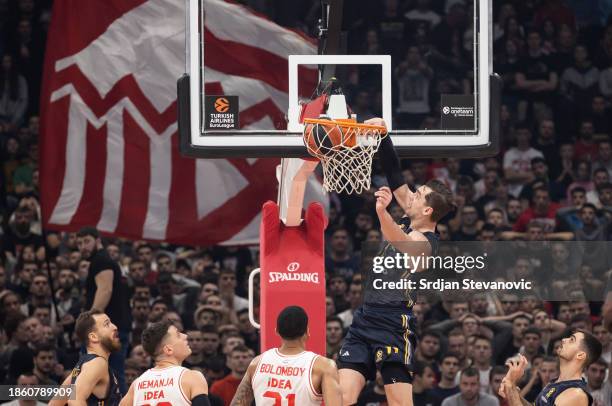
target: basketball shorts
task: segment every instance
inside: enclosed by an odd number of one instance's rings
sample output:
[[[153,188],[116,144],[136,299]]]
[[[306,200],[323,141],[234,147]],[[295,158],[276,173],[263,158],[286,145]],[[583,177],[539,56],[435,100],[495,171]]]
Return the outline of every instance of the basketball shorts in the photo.
[[[338,365],[340,369],[345,368],[355,369],[362,373],[368,380],[375,379],[376,373],[386,363],[400,364],[406,367],[409,373],[417,341],[415,330],[415,320],[410,309],[369,306],[365,304],[355,311],[352,324],[349,328],[347,335],[338,355]],[[354,368],[357,364],[361,368]]]

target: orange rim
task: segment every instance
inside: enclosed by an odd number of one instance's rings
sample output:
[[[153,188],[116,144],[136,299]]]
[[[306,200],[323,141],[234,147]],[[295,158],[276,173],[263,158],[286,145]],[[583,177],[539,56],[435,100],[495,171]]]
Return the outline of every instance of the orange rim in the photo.
[[[378,130],[383,135],[387,133],[386,127],[374,125],[359,123],[354,122],[352,119],[331,120],[315,119],[309,118],[305,118],[304,121],[305,124],[336,125],[342,127],[357,128],[374,130]]]

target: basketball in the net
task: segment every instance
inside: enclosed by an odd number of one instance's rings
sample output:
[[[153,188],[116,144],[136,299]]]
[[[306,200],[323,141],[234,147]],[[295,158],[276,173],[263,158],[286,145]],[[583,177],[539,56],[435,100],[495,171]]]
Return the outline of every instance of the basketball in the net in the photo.
[[[321,155],[326,156],[333,155],[339,148],[346,147],[351,147],[355,145],[354,137],[347,137],[347,128],[338,126],[338,125],[330,121],[330,125],[315,123],[310,123],[306,124],[305,133],[305,141],[310,152],[316,155]],[[328,117],[322,116],[320,120],[330,120]]]

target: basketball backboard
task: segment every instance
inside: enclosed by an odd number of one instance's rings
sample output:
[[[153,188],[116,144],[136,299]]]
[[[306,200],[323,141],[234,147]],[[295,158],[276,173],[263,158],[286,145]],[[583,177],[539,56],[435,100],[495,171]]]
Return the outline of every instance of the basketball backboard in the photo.
[[[432,156],[476,157],[496,154],[498,149],[500,89],[499,78],[492,73],[491,25],[492,21],[490,0],[417,0],[410,2],[395,0],[312,0],[265,2],[249,1],[257,10],[232,2],[221,0],[186,0],[188,4],[187,74],[179,80],[179,128],[182,152],[199,157],[261,156],[294,157],[307,155],[302,139],[302,126],[299,121],[300,103],[310,99],[334,77],[352,111],[360,122],[375,116],[384,118],[399,155],[407,157]],[[402,9],[402,3],[412,5]]]

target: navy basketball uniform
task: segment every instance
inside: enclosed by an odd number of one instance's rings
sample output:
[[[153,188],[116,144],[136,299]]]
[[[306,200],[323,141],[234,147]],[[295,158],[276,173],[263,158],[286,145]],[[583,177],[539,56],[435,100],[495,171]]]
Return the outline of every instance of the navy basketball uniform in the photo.
[[[100,399],[92,393],[86,401],[88,406],[115,406],[119,404],[122,398],[117,378],[114,372],[109,365],[108,369],[109,377],[109,386],[106,398]],[[95,354],[88,353],[81,356],[72,371],[71,378],[71,384],[75,384],[77,378],[81,371],[84,364],[98,357],[99,356]]]
[[[413,299],[410,290],[383,290],[367,289],[364,298],[364,304],[355,311],[352,322],[338,357],[338,364],[340,368],[348,368],[356,370],[363,374],[368,380],[375,378],[376,370],[381,368],[385,363],[393,363],[410,367],[417,342],[415,320],[412,313]],[[397,281],[401,278],[409,278],[410,272],[405,269],[390,269],[375,275],[371,273],[365,278],[367,284],[371,287],[371,276],[388,281]],[[394,257],[400,252],[390,242],[385,242],[379,256]],[[430,231],[424,233],[431,247],[431,255],[436,255],[438,248],[438,236]],[[412,230],[409,225],[409,220],[405,217],[400,225],[405,233],[409,234]]]
[[[571,388],[578,388],[584,391],[588,398],[588,404],[591,406],[593,402],[593,398],[587,391],[587,386],[585,381],[581,379],[576,380],[571,380],[549,383],[540,393],[536,399],[535,404],[537,406],[553,406],[557,397],[564,391]]]

